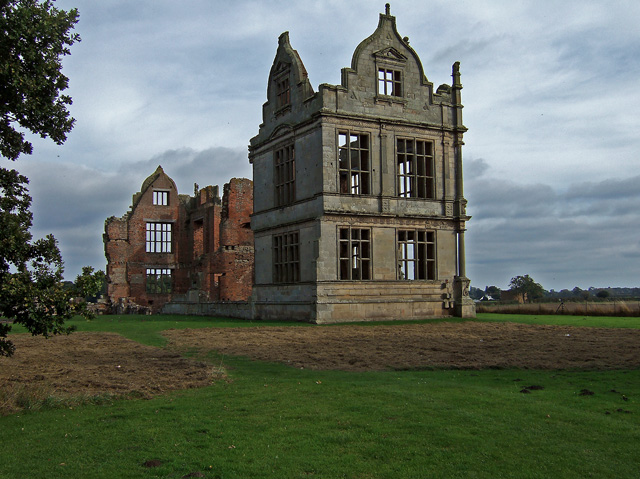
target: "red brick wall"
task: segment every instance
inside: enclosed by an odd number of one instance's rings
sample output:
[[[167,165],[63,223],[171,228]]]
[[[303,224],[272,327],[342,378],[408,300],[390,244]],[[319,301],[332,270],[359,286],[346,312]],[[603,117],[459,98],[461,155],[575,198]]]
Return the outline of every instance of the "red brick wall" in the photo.
[[[220,234],[221,238],[221,245],[253,245],[253,233],[249,226],[250,220],[250,216],[253,211],[253,181],[246,179],[233,178],[224,186],[223,209],[223,215]]]
[[[105,221],[105,232],[104,236],[105,248],[105,255],[107,259],[107,268],[106,272],[109,279],[107,286],[107,293],[108,297],[118,300],[129,296],[129,287],[127,277],[127,263],[126,258],[128,257],[127,224],[126,220],[121,218],[111,217]]]
[[[141,193],[133,207],[129,216],[128,229],[130,247],[128,259],[128,278],[130,285],[130,296],[134,302],[142,306],[147,306],[154,312],[158,311],[166,301],[170,300],[171,294],[146,293],[146,271],[147,267],[162,268],[170,268],[173,272],[173,292],[179,289],[180,284],[184,281],[182,273],[178,267],[178,260],[183,244],[179,241],[183,228],[180,218],[184,208],[181,203],[175,183],[163,172],[155,177]],[[149,221],[170,223],[172,227],[172,253],[146,253],[146,225]],[[169,200],[166,206],[152,204],[153,190],[169,190]]]
[[[133,196],[132,210],[122,218],[111,218],[106,221],[104,240],[107,259],[108,295],[112,302],[117,303],[121,297],[157,312],[176,294],[184,294],[193,289],[198,289],[201,295],[211,301],[247,301],[251,295],[253,279],[253,234],[249,226],[253,203],[253,184],[251,180],[234,178],[224,188],[223,201],[219,200],[217,187],[209,186],[200,190],[194,197],[179,195],[174,182],[160,168],[145,181],[141,191]],[[172,223],[172,253],[146,253],[146,225],[148,221]],[[172,270],[172,294],[146,293],[146,268],[168,268]],[[152,205],[153,190],[169,191],[169,204],[165,206]]]
[[[251,296],[254,266],[253,233],[250,227],[250,216],[253,210],[253,184],[252,180],[233,178],[224,188],[222,220],[220,228],[220,240],[221,244],[219,256],[217,259],[218,271],[222,273],[220,280],[220,300],[227,301],[247,301]]]

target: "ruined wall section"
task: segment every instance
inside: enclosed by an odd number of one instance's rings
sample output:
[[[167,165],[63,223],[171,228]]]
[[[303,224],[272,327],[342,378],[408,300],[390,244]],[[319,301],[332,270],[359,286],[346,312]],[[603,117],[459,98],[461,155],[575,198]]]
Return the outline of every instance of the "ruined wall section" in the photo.
[[[223,201],[220,199],[218,187],[194,188],[194,196],[179,195],[174,182],[159,168],[145,180],[140,191],[133,195],[131,210],[121,218],[111,217],[105,221],[104,245],[107,262],[108,296],[115,312],[160,311],[166,303],[183,296],[198,301],[246,301],[251,295],[253,275],[253,234],[249,226],[253,197],[253,183],[246,179],[234,179],[224,187]],[[156,240],[150,247],[148,233],[150,223],[154,229],[158,225],[171,233],[166,242]],[[159,271],[163,275],[169,273],[162,288],[154,286]]]
[[[107,263],[106,274],[108,279],[107,286],[107,296],[112,300],[118,301],[121,298],[127,298],[129,295],[129,284],[127,274],[127,259],[129,255],[128,230],[128,221],[127,217],[119,218],[112,216],[105,221],[105,232],[103,238],[105,246],[105,255],[107,259]]]
[[[222,204],[222,216],[220,226],[220,248],[216,260],[216,266],[220,274],[219,289],[219,301],[246,301],[251,297],[254,272],[254,256],[253,233],[250,227],[250,217],[253,211],[253,181],[246,179],[233,178],[224,188]]]
[[[192,197],[187,197],[185,201],[187,212],[184,220],[186,234],[179,239],[183,242],[183,253],[180,259],[181,268],[189,271],[188,282],[182,286],[181,291],[192,290],[197,290],[200,300],[218,300],[218,283],[215,271],[212,267],[212,260],[219,247],[219,233],[221,217],[221,203],[217,186],[208,186],[201,189]]]

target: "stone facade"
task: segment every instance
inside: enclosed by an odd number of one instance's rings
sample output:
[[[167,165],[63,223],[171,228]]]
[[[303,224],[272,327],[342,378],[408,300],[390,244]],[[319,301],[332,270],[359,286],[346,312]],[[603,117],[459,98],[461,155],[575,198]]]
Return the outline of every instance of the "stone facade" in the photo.
[[[130,211],[121,218],[111,217],[105,221],[104,245],[107,262],[107,294],[114,312],[141,311],[159,312],[166,302],[186,296],[196,301],[246,301],[250,298],[253,278],[253,234],[250,228],[250,216],[253,205],[253,185],[251,180],[234,178],[224,186],[222,201],[219,196],[217,187],[210,186],[197,190],[193,196],[179,195],[174,181],[159,168],[145,180],[140,191],[134,195]]]
[[[288,33],[282,33],[268,81],[267,97],[258,134],[250,142],[249,159],[253,166],[254,188],[254,210],[251,222],[255,245],[255,280],[252,297],[253,316],[258,319],[293,319],[319,323],[384,319],[412,319],[448,316],[474,317],[476,308],[468,295],[469,281],[465,276],[464,235],[467,216],[463,188],[462,163],[463,127],[459,63],[452,65],[452,84],[434,88],[425,75],[418,55],[396,30],[396,21],[386,9],[375,32],[356,47],[350,68],[343,68],[341,85],[321,84],[315,93],[299,55],[291,46]]]

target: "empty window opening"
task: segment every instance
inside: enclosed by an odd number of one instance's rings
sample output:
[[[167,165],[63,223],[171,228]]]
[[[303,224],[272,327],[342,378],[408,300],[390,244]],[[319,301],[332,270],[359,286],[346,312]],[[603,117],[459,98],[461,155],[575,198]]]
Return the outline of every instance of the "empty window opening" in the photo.
[[[435,269],[435,232],[431,231],[409,230],[400,230],[397,237],[398,261],[398,279],[403,280],[421,280],[436,279]]]
[[[339,278],[342,280],[371,280],[371,241],[369,229],[349,228],[339,228]]]
[[[402,83],[401,79],[402,75],[401,71],[383,68],[378,68],[378,94],[382,95],[400,97],[402,96]]]
[[[435,198],[434,178],[433,143],[421,140],[397,139],[397,184],[398,196],[403,197],[407,197],[431,199]]]
[[[193,259],[196,260],[205,254],[204,228],[204,223],[202,219],[200,219],[193,222]]]
[[[290,90],[289,77],[284,78],[276,82],[276,107],[277,109],[281,108],[290,104]]]
[[[275,283],[290,283],[300,281],[299,236],[299,232],[291,232],[284,234],[273,236],[273,278]]]
[[[146,289],[147,293],[156,294],[167,294],[172,292],[172,270],[167,268],[146,268]]]
[[[146,225],[146,253],[171,253],[172,249],[172,223],[164,223],[148,222]]]
[[[276,150],[274,155],[275,175],[275,184],[276,206],[284,206],[295,202],[295,152],[294,145],[288,145],[287,147]]]
[[[370,157],[369,136],[365,134],[352,133],[347,131],[339,131],[338,138],[339,174],[340,194],[351,194],[355,195],[366,194],[370,194],[370,176],[371,166]]]
[[[167,191],[153,191],[153,202],[152,200],[153,205],[160,205],[165,206],[169,204],[169,192]]]

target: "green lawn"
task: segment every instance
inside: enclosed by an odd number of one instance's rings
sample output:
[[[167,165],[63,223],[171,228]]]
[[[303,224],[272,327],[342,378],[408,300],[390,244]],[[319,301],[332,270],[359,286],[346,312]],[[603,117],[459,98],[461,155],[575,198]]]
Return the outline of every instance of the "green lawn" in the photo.
[[[351,373],[332,371],[316,372],[238,358],[213,356],[208,359],[229,369],[230,379],[202,389],[179,392],[148,400],[118,400],[104,404],[35,411],[0,417],[0,478],[36,477],[59,478],[181,477],[198,472],[209,478],[343,478],[493,478],[498,477],[529,478],[640,477],[640,406],[640,370],[595,372],[510,370],[461,371],[453,370]],[[156,316],[152,317],[104,317],[90,323],[75,321],[80,330],[116,331],[148,344],[162,344],[158,332],[171,327],[250,326],[263,323]],[[524,321],[527,317],[488,318],[483,315],[478,320]],[[519,391],[534,384],[545,388],[525,394]],[[593,321],[626,320],[622,318],[588,318]],[[157,461],[158,467],[144,467],[146,461]],[[588,389],[593,395],[579,394]]]

